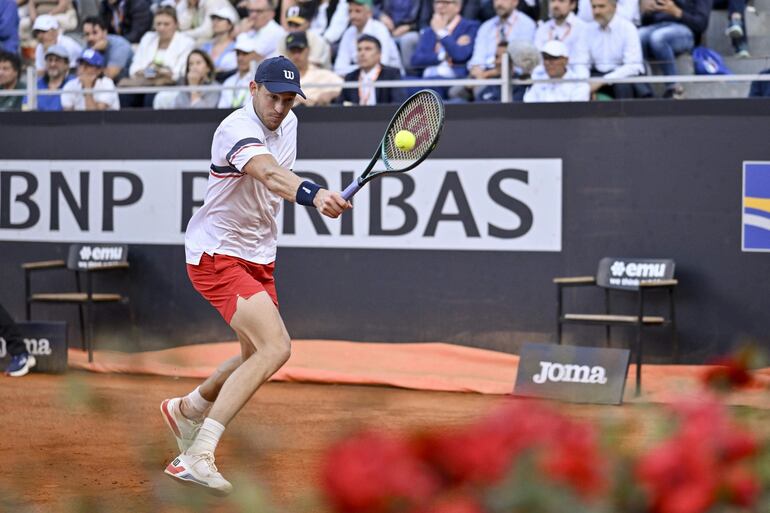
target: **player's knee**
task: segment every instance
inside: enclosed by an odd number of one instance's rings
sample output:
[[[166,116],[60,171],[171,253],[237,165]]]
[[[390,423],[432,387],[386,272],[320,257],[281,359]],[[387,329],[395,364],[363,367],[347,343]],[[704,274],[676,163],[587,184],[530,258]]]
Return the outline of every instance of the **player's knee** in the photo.
[[[277,342],[274,349],[275,353],[275,359],[276,363],[280,366],[284,365],[289,359],[291,355],[291,340],[287,335]]]

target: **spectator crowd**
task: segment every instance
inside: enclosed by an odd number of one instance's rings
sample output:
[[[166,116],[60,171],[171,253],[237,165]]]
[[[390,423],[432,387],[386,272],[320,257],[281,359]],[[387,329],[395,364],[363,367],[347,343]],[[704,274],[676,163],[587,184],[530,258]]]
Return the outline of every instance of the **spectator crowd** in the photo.
[[[617,83],[621,79],[645,75],[653,70],[665,75],[678,75],[676,57],[699,45],[713,7],[727,8],[729,36],[738,58],[750,57],[745,20],[746,0],[548,0],[547,7],[533,0],[242,0],[0,0],[0,110],[31,109],[29,97],[2,95],[2,90],[25,90],[23,67],[35,68],[37,90],[61,90],[63,94],[37,96],[37,110],[116,110],[129,107],[174,108],[236,108],[245,103],[255,68],[263,59],[283,54],[299,68],[302,83],[324,86],[307,88],[308,97],[297,101],[305,105],[371,105],[400,102],[412,89],[375,87],[377,81],[410,79],[485,79],[502,77],[504,57],[510,56],[512,78],[551,79],[531,86],[515,86],[512,92],[514,101],[537,102],[653,97],[653,90],[645,82]],[[500,101],[500,86],[432,87],[448,101]],[[167,90],[153,95],[121,91],[124,87],[226,85],[224,90],[181,91]],[[664,98],[682,97],[683,86],[671,81],[661,93]],[[342,89],[342,82],[357,82],[359,87]],[[591,83],[575,80],[596,77]]]

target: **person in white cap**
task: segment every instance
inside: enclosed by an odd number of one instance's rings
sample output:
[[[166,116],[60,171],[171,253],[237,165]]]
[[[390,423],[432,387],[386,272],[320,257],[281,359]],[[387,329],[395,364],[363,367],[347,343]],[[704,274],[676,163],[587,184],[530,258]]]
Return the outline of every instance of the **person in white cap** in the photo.
[[[54,45],[60,45],[68,50],[70,66],[74,66],[82,51],[82,47],[71,37],[61,34],[59,23],[56,18],[50,15],[40,15],[35,20],[33,27],[33,34],[38,43],[35,52],[35,67],[39,76],[42,76],[45,72],[46,65],[45,60],[45,55],[48,48]]]
[[[38,79],[37,86],[37,90],[62,90],[65,84],[71,77],[69,76],[70,64],[68,51],[62,45],[52,45],[46,52],[46,71],[44,75]],[[37,111],[62,111],[61,95],[41,95],[37,97]],[[28,110],[28,99],[25,95],[23,102],[22,110]]]
[[[19,13],[19,34],[23,40],[29,39],[30,33],[30,29],[34,30],[34,24],[40,16],[46,15],[55,18],[59,27],[65,32],[76,30],[78,23],[77,12],[75,11],[73,0],[29,0],[25,2],[17,2],[20,4]]]
[[[237,67],[237,62],[235,50],[235,39],[234,30],[239,20],[238,14],[228,7],[214,11],[210,15],[213,37],[201,45],[201,49],[205,51],[211,58],[214,63],[215,69],[218,77],[233,72]]]
[[[255,50],[254,40],[242,34],[237,39],[235,45],[235,50],[237,62],[237,72],[224,81],[223,86],[232,88],[223,90],[217,108],[233,109],[241,107],[249,96],[248,88],[256,69],[258,56]],[[231,89],[234,87],[238,89]]]
[[[556,102],[589,101],[590,97],[590,88],[587,82],[540,82],[532,85],[524,95],[523,101],[527,103],[538,102]],[[566,44],[558,40],[551,40],[544,44],[541,53],[544,64],[533,71],[533,79],[543,79],[548,78],[554,80],[581,78],[577,72],[568,69],[569,53]]]
[[[179,28],[182,32],[195,40],[198,45],[208,41],[214,35],[211,17],[213,13],[217,12],[220,16],[225,15],[229,19],[238,19],[236,10],[228,0],[181,0],[182,8],[179,8]],[[226,10],[227,14],[223,14]]]

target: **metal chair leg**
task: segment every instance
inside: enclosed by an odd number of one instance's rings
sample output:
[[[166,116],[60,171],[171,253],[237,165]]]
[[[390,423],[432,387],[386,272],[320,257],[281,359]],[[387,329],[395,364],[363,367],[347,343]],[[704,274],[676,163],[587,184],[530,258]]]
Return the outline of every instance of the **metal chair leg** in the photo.
[[[556,320],[557,336],[557,342],[560,346],[562,343],[562,332],[563,328],[561,320],[562,312],[562,287],[557,285],[557,316]]]

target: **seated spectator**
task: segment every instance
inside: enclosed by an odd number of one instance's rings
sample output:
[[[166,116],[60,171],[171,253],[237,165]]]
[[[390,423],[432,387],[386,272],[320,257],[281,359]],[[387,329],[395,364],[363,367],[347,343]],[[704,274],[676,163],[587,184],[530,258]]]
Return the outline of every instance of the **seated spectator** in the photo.
[[[494,17],[495,13],[492,0],[464,0],[463,5],[462,16],[469,20],[479,21],[480,24]],[[430,5],[425,3],[424,2],[422,10]],[[421,17],[425,15],[421,11]]]
[[[523,41],[514,41],[508,44],[504,40],[497,46],[495,65],[499,76],[502,76],[502,60],[507,53],[512,60],[511,73],[512,79],[519,80],[527,80],[531,78],[532,71],[539,63],[540,58],[537,50],[533,44]],[[477,87],[473,89],[473,98],[478,102],[501,102],[501,86],[488,85],[488,86]],[[528,89],[529,85],[512,85],[511,98],[513,102],[521,102],[525,93]],[[457,97],[465,100],[472,99],[467,96],[458,95]]]
[[[590,101],[590,88],[588,83],[572,82],[550,82],[548,83],[536,83],[531,86],[524,95],[523,99],[524,103],[541,102],[557,102]],[[543,65],[535,69],[531,78],[538,79],[568,79],[577,78],[577,74],[568,68],[569,51],[566,45],[557,39],[546,42],[541,51]]]
[[[310,23],[312,16],[312,12],[308,2],[304,2],[288,8],[286,18],[286,24],[291,32],[304,32],[308,41],[309,55],[309,62],[316,67],[327,69],[331,69],[331,47],[321,34],[310,28]],[[290,57],[286,44],[288,39],[284,39],[279,43],[278,52],[282,55]]]
[[[37,86],[37,90],[48,90],[53,91],[63,89],[64,85],[70,78],[69,73],[70,69],[69,56],[67,49],[60,45],[52,45],[46,52],[46,70],[44,75],[38,79]],[[37,111],[62,111],[61,95],[41,95],[37,96]],[[27,110],[28,99],[25,95],[23,102],[22,110]]]
[[[751,83],[749,97],[770,97],[770,82],[764,81],[755,81]],[[762,71],[761,70],[760,74],[770,74],[770,69],[766,69]]]
[[[347,0],[340,0],[336,2],[333,0],[320,0],[319,8],[311,23],[311,28],[318,31],[323,34],[324,39],[336,50],[343,34],[349,24],[349,12]]]
[[[237,67],[235,48],[235,42],[234,29],[239,20],[237,14],[233,14],[229,9],[221,9],[212,13],[210,17],[211,21],[213,36],[211,40],[204,43],[201,47],[211,58],[214,63],[217,80],[222,81],[231,75]]]
[[[461,7],[461,0],[434,0],[434,13],[431,19],[430,26],[421,31],[419,41],[411,62],[411,67],[423,69],[422,76],[426,78],[465,78],[468,73],[467,63],[473,54],[474,43],[479,26],[479,22],[474,20],[467,20],[460,15]]]
[[[413,0],[381,0],[380,9],[377,19],[386,26],[400,51],[401,61],[405,66],[409,66],[419,39],[418,22],[420,2]]]
[[[576,0],[549,0],[549,9],[551,18],[539,25],[535,34],[535,46],[541,51],[546,43],[553,40],[565,42],[569,53],[568,58],[571,69],[580,76],[589,76],[589,61],[588,46],[586,36],[586,23],[574,14]]]
[[[193,109],[216,108],[221,94],[217,91],[197,91],[193,92],[187,91],[164,91],[155,96],[153,107],[157,109]],[[215,85],[215,72],[213,62],[207,53],[200,49],[194,49],[188,56],[185,77],[180,81],[180,85]]]
[[[194,47],[194,43],[192,39],[178,31],[178,27],[175,8],[169,7],[160,7],[155,14],[154,21],[154,30],[145,34],[142,38],[129,70],[130,76],[128,80],[131,85],[167,85],[174,84],[183,77],[186,67],[187,56]]]
[[[88,47],[78,59],[78,66],[77,77],[67,82],[64,86],[61,101],[64,111],[89,111],[120,110],[119,98],[113,81],[103,73],[106,65],[104,57],[97,51]],[[102,90],[98,92],[82,92],[86,89]]]
[[[277,48],[280,42],[286,35],[284,29],[274,20],[275,10],[274,0],[248,0],[248,17],[242,20],[239,27],[239,37],[247,37],[253,40],[253,48],[257,55],[257,64],[267,58],[278,56]]]
[[[196,43],[200,45],[211,39],[214,35],[211,15],[216,12],[222,14],[226,11],[230,12],[229,16],[237,20],[237,13],[235,9],[228,0],[181,0],[182,8],[178,11],[179,23],[179,30],[193,39]]]
[[[616,13],[616,0],[591,0],[595,21],[588,25],[586,32],[591,62],[591,75],[604,77],[605,81],[591,84],[591,91],[594,96],[599,94],[617,98],[652,97],[652,91],[648,84],[613,84],[613,80],[643,75],[644,69],[641,45],[637,29],[631,22]]]
[[[40,15],[35,21],[33,28],[33,33],[35,38],[38,42],[35,52],[35,67],[40,77],[45,73],[45,53],[49,47],[57,44],[66,48],[70,56],[70,64],[74,66],[82,51],[81,47],[75,40],[68,36],[61,34],[58,22],[55,18],[49,15]]]
[[[17,54],[0,51],[0,111],[17,111],[21,109],[23,96],[10,96],[1,94],[3,90],[25,90],[25,85],[21,83],[20,78],[21,63]]]
[[[331,87],[325,88],[309,87],[305,84],[328,84],[333,85],[342,84],[343,79],[331,71],[317,66],[310,61],[310,54],[309,39],[305,32],[292,32],[287,36],[285,44],[289,54],[289,59],[293,62],[300,72],[300,80],[303,86],[306,98],[297,95],[295,104],[311,106],[323,106],[328,105],[338,97],[342,91],[342,87]]]
[[[321,35],[332,47],[336,46],[349,23],[348,14],[348,5],[347,0],[282,0],[283,12],[282,25],[290,31],[304,30],[299,27],[292,27],[287,24],[288,12],[295,6],[307,13],[307,18],[310,23],[308,29],[312,30]],[[312,40],[308,39],[311,46],[311,59],[312,57]]]
[[[237,71],[226,80],[223,85],[231,88],[222,91],[217,108],[234,109],[241,107],[249,96],[249,83],[253,80],[257,66],[257,60],[258,56],[255,50],[254,41],[250,38],[242,36],[237,37],[235,48],[237,63]]]
[[[713,5],[713,9],[727,9],[728,22],[729,24],[725,34],[730,38],[736,57],[746,59],[751,57],[748,44],[748,35],[745,20],[745,16],[747,0],[714,0]]]
[[[176,12],[174,7],[158,7],[153,22],[155,30],[147,33],[143,36],[132,61],[129,71],[130,76],[121,80],[119,84],[121,87],[174,85],[183,77],[186,67],[187,56],[194,47],[194,43],[192,39],[178,31]],[[120,96],[123,107],[152,107],[155,94],[125,94]]]
[[[348,5],[350,25],[342,35],[334,65],[334,72],[341,76],[345,76],[358,68],[359,64],[357,60],[358,53],[357,48],[360,35],[369,35],[377,39],[381,52],[382,64],[398,69],[400,73],[404,73],[399,51],[386,26],[372,17],[372,0],[351,0]]]
[[[129,68],[133,54],[130,43],[120,35],[108,34],[107,26],[101,18],[97,17],[89,17],[84,20],[82,28],[84,38],[88,47],[96,50],[104,56],[106,62],[105,75],[114,81],[118,81],[123,78],[127,77],[129,73]]]
[[[708,24],[712,0],[641,0],[642,26],[639,31],[643,52],[646,59],[660,67],[664,75],[672,76],[677,74],[675,58],[678,54],[690,52],[699,41]],[[667,83],[663,98],[679,98],[683,96],[683,87],[677,83]]]
[[[639,25],[641,20],[640,11],[639,0],[617,0],[617,14],[637,26]],[[591,0],[578,0],[578,10],[577,14],[579,18],[588,23],[594,21],[591,3]]]
[[[462,15],[467,19],[483,22],[495,17],[495,12],[493,0],[466,0]],[[532,19],[536,21],[540,19],[540,0],[524,0],[517,5],[517,9],[525,14]]]
[[[123,37],[131,43],[135,44],[139,43],[143,35],[151,30],[153,17],[149,0],[101,0],[100,9],[100,16],[107,25],[109,33],[119,35]]]
[[[477,34],[473,53],[468,65],[471,77],[479,79],[496,78],[500,76],[500,70],[495,64],[499,43],[509,43],[513,41],[523,41],[531,43],[534,39],[536,27],[535,22],[525,14],[516,10],[519,0],[494,0],[494,6],[497,16],[484,22],[480,27]]]
[[[374,88],[374,82],[381,80],[386,81],[401,80],[401,72],[396,68],[381,64],[381,56],[382,52],[379,40],[371,35],[365,34],[359,36],[357,46],[357,61],[360,67],[345,75],[345,82],[358,82],[360,86],[356,89],[347,88],[343,90],[339,100],[345,105],[373,105],[402,102],[404,98],[404,91],[400,88]]]
[[[0,51],[6,51],[12,53],[19,53],[19,19],[17,5],[15,1],[11,0],[0,0]]]
[[[30,26],[34,31],[34,25],[39,17],[44,15],[49,16],[55,19],[57,23],[57,28],[61,28],[62,32],[67,32],[75,30],[78,25],[77,14],[73,4],[72,0],[28,0],[25,5],[26,11],[22,9],[19,22],[19,34],[23,40],[28,40],[30,33]]]

